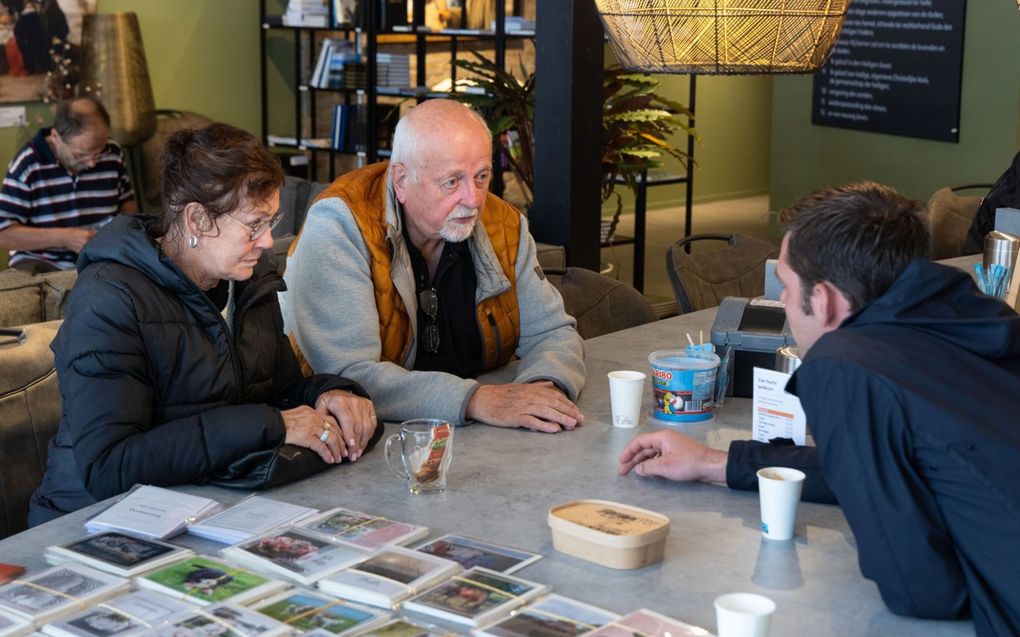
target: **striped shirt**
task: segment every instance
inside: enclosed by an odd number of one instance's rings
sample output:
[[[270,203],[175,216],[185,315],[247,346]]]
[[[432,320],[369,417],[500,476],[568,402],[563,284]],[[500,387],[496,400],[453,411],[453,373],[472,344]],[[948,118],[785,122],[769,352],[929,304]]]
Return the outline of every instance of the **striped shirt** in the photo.
[[[41,129],[18,153],[11,161],[0,190],[0,231],[16,224],[39,228],[99,228],[111,220],[123,203],[132,200],[134,195],[125,167],[123,150],[116,142],[110,141],[94,167],[85,169],[75,175],[71,174],[58,162],[46,141],[50,128]],[[74,269],[77,253],[55,248],[31,251],[12,250],[9,264],[14,265],[23,260],[31,258],[48,262],[61,269]]]

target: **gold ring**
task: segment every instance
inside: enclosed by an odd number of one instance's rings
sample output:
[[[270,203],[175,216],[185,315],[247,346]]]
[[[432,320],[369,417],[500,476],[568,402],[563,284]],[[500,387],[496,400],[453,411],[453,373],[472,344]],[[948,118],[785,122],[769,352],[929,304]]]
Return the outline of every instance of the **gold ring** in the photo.
[[[330,436],[330,432],[329,429],[324,429],[322,433],[319,437],[320,441],[324,443],[328,441]]]

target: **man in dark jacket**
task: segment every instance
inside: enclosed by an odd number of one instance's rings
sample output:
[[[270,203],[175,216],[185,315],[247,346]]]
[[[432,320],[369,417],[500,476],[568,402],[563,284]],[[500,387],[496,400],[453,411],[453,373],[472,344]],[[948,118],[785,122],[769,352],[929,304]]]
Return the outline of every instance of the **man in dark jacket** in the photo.
[[[875,581],[886,604],[895,613],[930,618],[961,618],[972,614],[978,635],[1020,635],[1020,431],[1015,424],[1020,384],[1020,317],[1000,301],[978,293],[968,274],[923,260],[928,238],[921,209],[888,188],[865,182],[809,195],[783,214],[791,225],[782,245],[778,267],[787,317],[804,361],[786,388],[800,398],[818,448],[747,442],[733,443],[727,455],[669,431],[640,435],[622,452],[620,471],[688,480],[726,481],[733,488],[756,488],[754,470],[769,465],[820,467],[820,472],[810,472],[806,493],[817,499],[839,501],[856,538],[862,574]]]

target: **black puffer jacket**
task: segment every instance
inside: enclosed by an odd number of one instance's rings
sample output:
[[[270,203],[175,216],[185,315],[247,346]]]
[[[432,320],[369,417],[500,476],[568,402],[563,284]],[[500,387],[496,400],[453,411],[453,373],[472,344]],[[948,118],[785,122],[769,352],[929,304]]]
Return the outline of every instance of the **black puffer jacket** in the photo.
[[[252,451],[272,448],[284,442],[285,428],[278,405],[312,404],[321,392],[338,388],[365,394],[355,382],[331,374],[303,378],[284,332],[277,294],[286,287],[265,255],[250,280],[236,283],[233,335],[215,304],[161,252],[146,231],[146,218],[122,215],[106,226],[86,247],[78,261],[80,274],[70,299],[65,320],[53,343],[64,416],[49,449],[47,472],[32,501],[29,522],[34,525],[130,489],[136,483],[167,486],[198,481]]]

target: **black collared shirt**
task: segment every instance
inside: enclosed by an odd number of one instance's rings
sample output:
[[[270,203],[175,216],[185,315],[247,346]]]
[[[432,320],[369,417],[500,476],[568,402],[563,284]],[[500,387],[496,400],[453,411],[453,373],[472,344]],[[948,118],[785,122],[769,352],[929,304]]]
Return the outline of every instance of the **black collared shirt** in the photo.
[[[408,238],[405,225],[404,238],[408,248],[418,296],[422,290],[431,288],[437,293],[438,305],[435,322],[439,332],[438,350],[434,353],[426,352],[424,332],[432,320],[423,310],[419,300],[417,316],[418,335],[417,352],[413,369],[421,371],[442,371],[466,378],[474,378],[482,371],[483,355],[481,336],[477,322],[475,301],[477,282],[470,250],[467,240],[457,243],[445,242],[442,254],[433,279],[429,279],[428,267],[424,257]]]

